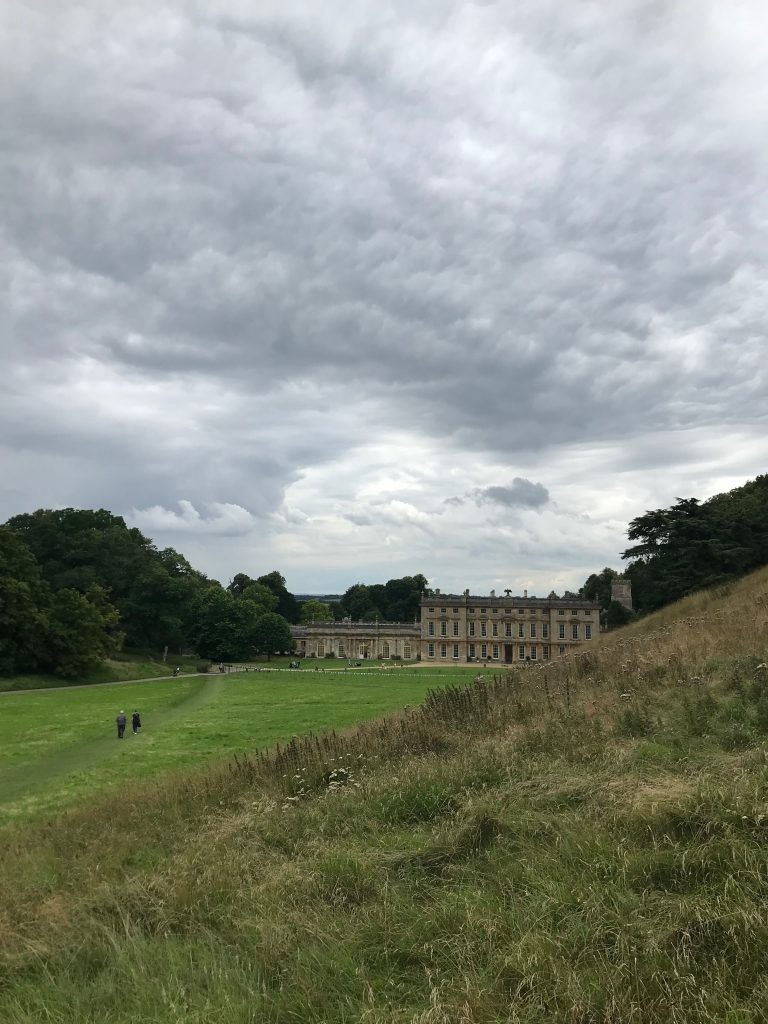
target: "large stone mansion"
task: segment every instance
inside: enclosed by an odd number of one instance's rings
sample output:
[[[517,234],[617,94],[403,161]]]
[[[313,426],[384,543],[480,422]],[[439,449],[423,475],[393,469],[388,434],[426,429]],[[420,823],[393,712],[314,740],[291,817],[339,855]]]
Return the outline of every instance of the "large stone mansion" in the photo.
[[[291,627],[299,658],[335,657],[357,660],[420,660],[435,664],[483,662],[504,664],[546,661],[565,654],[575,646],[590,642],[599,634],[599,604],[570,594],[560,597],[553,592],[546,598],[511,596],[510,590],[499,596],[493,591],[488,595],[471,595],[467,589],[462,595],[442,594],[438,589],[424,592],[420,604],[420,623],[356,622],[325,622]]]

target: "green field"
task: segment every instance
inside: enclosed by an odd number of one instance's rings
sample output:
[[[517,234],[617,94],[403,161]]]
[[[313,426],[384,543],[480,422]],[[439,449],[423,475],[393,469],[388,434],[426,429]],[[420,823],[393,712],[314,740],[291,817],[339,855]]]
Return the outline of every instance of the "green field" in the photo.
[[[421,700],[429,688],[470,679],[476,669],[333,669],[292,671],[277,669],[103,686],[57,688],[37,693],[7,693],[0,696],[0,824],[65,807],[87,794],[132,779],[150,777],[171,769],[194,767],[211,760],[255,750],[305,733],[344,727]],[[135,707],[142,715],[143,729],[136,738],[128,727],[124,741],[116,740],[114,719],[122,708],[129,716]]]

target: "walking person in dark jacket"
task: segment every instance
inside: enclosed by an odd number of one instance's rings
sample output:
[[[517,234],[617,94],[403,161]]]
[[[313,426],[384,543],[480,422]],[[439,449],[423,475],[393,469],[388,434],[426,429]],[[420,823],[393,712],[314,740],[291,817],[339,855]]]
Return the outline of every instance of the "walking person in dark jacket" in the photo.
[[[125,712],[121,710],[116,719],[117,729],[117,737],[121,740],[124,736],[126,725],[126,717]]]
[[[138,733],[141,728],[141,722],[140,715],[137,709],[133,711],[132,718],[132,728],[134,736]]]

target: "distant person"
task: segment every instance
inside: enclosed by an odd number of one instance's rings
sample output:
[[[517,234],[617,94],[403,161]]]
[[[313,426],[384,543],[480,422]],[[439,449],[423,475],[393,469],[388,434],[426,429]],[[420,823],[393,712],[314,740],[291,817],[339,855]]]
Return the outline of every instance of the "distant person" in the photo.
[[[178,666],[174,668],[173,675],[174,678],[179,676],[180,672],[180,668]]]
[[[224,673],[225,671],[225,667],[223,662],[221,662],[218,667],[220,673]]]
[[[121,740],[124,736],[126,725],[126,717],[125,713],[122,709],[118,715],[116,719],[117,729],[117,737]]]
[[[141,728],[141,720],[139,712],[135,710],[132,715],[132,726],[133,734],[137,735]]]

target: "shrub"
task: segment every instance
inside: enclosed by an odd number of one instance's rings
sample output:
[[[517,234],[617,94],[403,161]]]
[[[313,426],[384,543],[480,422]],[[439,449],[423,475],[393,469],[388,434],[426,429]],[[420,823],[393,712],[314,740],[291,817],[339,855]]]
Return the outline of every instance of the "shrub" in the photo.
[[[196,670],[199,673],[208,673],[211,667],[211,663],[207,661],[197,663]]]

